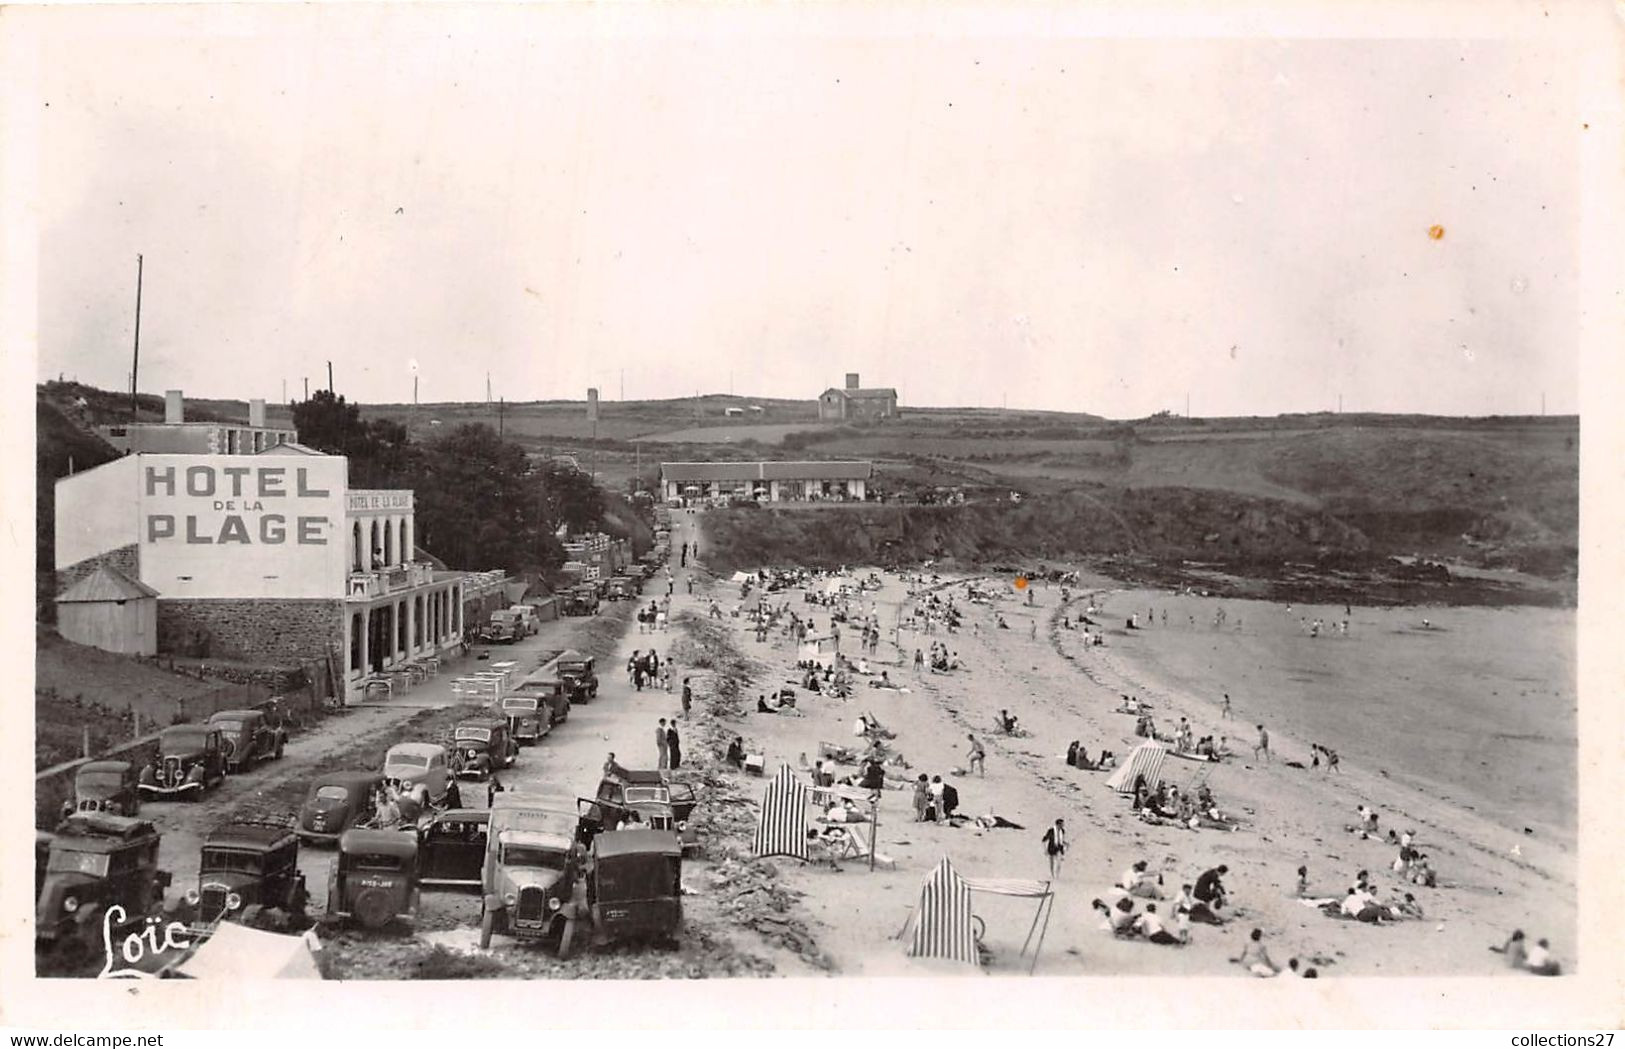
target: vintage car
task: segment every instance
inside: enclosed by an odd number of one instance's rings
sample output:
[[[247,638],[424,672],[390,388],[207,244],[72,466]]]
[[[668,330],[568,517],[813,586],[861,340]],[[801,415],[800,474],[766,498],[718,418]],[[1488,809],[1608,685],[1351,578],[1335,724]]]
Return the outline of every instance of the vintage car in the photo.
[[[104,932],[103,925],[108,909],[117,905],[125,914],[120,926],[138,924],[160,906],[171,875],[157,868],[160,834],[151,822],[97,811],[72,814],[58,827],[50,843],[45,875],[36,902],[36,940],[44,944],[69,943],[99,948]]]
[[[529,697],[537,700],[545,718],[544,732],[567,720],[571,706],[569,688],[563,680],[548,670],[541,670],[521,680],[508,694],[519,697]]]
[[[197,796],[223,781],[227,773],[227,753],[221,730],[207,724],[183,724],[164,729],[160,736],[158,753],[153,762],[142,769],[138,786],[143,794],[162,797]]]
[[[448,809],[433,816],[419,831],[418,872],[420,884],[426,888],[476,886],[481,885],[491,811],[487,809]]]
[[[578,944],[673,939],[682,926],[681,877],[682,848],[674,835],[666,831],[640,829],[605,832],[594,839],[586,863],[584,897],[572,901],[560,941],[559,956],[567,959]]]
[[[228,771],[234,773],[251,768],[263,760],[281,758],[287,739],[286,731],[272,726],[264,712],[258,710],[244,709],[218,711],[209,718],[208,725],[219,729],[226,750]]]
[[[512,644],[526,637],[524,620],[507,609],[492,612],[488,622],[480,633],[481,640],[486,643],[497,643]]]
[[[282,822],[235,820],[211,830],[204,839],[200,853],[198,887],[186,893],[185,902],[192,911],[190,923],[194,931],[201,933],[226,920],[252,924],[263,910],[272,909],[293,917],[303,915],[308,900],[305,879],[298,867],[300,837],[293,828]]]
[[[561,939],[566,935],[566,911],[575,900],[584,854],[574,837],[576,817],[570,810],[547,800],[510,792],[498,795],[491,814],[481,878],[482,898],[480,945],[487,948],[494,932],[523,939]]]
[[[329,920],[343,923],[353,918],[369,929],[379,929],[401,916],[416,916],[421,896],[417,881],[418,838],[416,834],[390,830],[350,829],[341,835],[329,878],[326,914]]]
[[[589,616],[597,613],[600,601],[596,586],[591,584],[580,584],[559,593],[561,614],[569,616]]]
[[[541,706],[542,700],[535,694],[510,694],[500,700],[500,710],[507,723],[510,739],[517,745],[522,746],[536,743],[551,730],[551,719],[546,708]]]
[[[452,760],[445,747],[439,744],[423,742],[409,742],[395,745],[386,752],[382,774],[385,782],[405,794],[421,797],[432,807],[457,806],[460,799],[456,788]]]
[[[505,719],[489,717],[463,719],[454,727],[451,745],[456,753],[455,776],[484,780],[495,770],[511,767],[519,747],[510,737],[508,723]]]
[[[578,798],[578,837],[583,844],[590,843],[599,834],[629,826],[668,831],[676,834],[685,852],[698,851],[700,842],[690,820],[698,799],[691,784],[671,780],[664,770],[625,770],[623,778],[607,777],[601,780],[596,798]]]
[[[375,816],[374,797],[383,784],[383,775],[375,771],[342,771],[322,774],[312,781],[298,815],[297,833],[304,841],[336,841],[344,831],[360,823],[369,822]]]
[[[554,661],[553,670],[565,684],[567,693],[572,703],[585,703],[596,697],[598,689],[598,678],[596,674],[594,657],[586,655],[575,650],[567,650]]]
[[[35,869],[36,877],[36,888],[35,897],[37,902],[45,881],[49,859],[51,843],[54,839],[54,835],[49,832],[36,829]]]
[[[75,775],[73,811],[103,811],[125,816],[138,815],[140,800],[139,782],[140,772],[132,762],[118,760],[91,761],[79,767]]]
[[[611,601],[629,600],[635,598],[639,591],[636,581],[626,576],[617,576],[609,579],[606,585],[605,599]]]

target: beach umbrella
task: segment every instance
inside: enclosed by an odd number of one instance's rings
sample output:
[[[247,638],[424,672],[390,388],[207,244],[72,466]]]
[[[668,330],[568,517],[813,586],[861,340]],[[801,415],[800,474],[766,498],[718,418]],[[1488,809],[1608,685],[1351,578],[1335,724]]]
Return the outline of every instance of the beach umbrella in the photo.
[[[1166,747],[1159,742],[1148,740],[1132,750],[1120,767],[1107,780],[1107,786],[1119,793],[1132,793],[1138,777],[1144,775],[1147,788],[1154,790],[1160,782],[1161,769],[1167,753]]]

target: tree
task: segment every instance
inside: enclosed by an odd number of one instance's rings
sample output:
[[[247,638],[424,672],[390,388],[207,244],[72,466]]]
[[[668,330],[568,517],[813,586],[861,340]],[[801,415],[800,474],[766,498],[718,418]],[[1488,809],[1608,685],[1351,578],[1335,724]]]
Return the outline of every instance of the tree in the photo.
[[[551,569],[562,563],[562,553],[524,451],[519,445],[503,440],[485,424],[466,424],[422,446],[422,470],[416,482],[416,518],[421,544],[455,568],[478,570],[500,568],[515,572],[530,569]]]

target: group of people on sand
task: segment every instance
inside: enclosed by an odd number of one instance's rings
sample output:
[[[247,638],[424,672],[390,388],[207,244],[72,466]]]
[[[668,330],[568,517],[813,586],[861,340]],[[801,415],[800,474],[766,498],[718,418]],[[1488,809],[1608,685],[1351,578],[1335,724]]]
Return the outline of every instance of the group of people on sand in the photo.
[[[1508,967],[1542,976],[1561,976],[1561,965],[1552,957],[1548,939],[1540,938],[1533,948],[1527,947],[1524,931],[1516,928],[1502,946],[1490,946],[1490,950],[1504,955]]]
[[[1102,771],[1116,768],[1116,755],[1111,751],[1103,748],[1099,756],[1094,759],[1090,759],[1084,746],[1079,740],[1072,740],[1068,747],[1065,759],[1066,764],[1070,767],[1086,771]]]
[[[964,665],[956,651],[951,652],[946,645],[939,642],[933,641],[930,646],[929,666],[932,673],[945,673],[962,669]]]
[[[667,661],[663,661],[656,651],[652,649],[647,651],[634,650],[628,660],[627,669],[629,679],[637,691],[642,691],[646,686],[659,688],[670,693],[672,682],[672,669]]]
[[[1242,822],[1220,810],[1210,787],[1204,782],[1193,792],[1167,782],[1159,782],[1155,789],[1151,789],[1142,775],[1137,777],[1133,790],[1132,810],[1141,821],[1157,825],[1170,825],[1192,830],[1208,829],[1230,831],[1238,830]]]
[[[1159,945],[1182,946],[1192,941],[1190,927],[1193,923],[1219,926],[1225,923],[1218,913],[1227,901],[1221,878],[1229,869],[1223,865],[1203,871],[1194,883],[1182,884],[1177,894],[1167,895],[1164,874],[1150,872],[1148,860],[1134,861],[1105,897],[1092,899],[1091,907],[1103,916],[1102,928],[1119,938],[1145,940]],[[1158,901],[1166,903],[1174,924],[1171,930],[1165,925],[1166,918],[1158,909]],[[1136,913],[1136,900],[1145,900],[1144,909]]]

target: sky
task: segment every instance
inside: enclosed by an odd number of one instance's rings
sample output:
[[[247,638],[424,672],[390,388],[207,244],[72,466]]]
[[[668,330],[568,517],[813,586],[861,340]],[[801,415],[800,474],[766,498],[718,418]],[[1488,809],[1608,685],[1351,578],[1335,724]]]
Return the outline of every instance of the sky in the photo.
[[[65,13],[40,33],[38,95],[38,374],[127,389],[138,253],[144,256],[140,387],[202,396],[277,399],[324,385],[331,360],[338,391],[357,401],[410,401],[415,374],[423,401],[483,400],[487,381],[506,400],[675,397],[699,392],[810,398],[853,371],[912,405],[1016,406],[1135,417],[1164,409],[1216,416],[1331,410],[1499,414],[1578,411],[1578,125],[1574,81],[1557,45],[1534,40],[1087,37],[1028,18],[977,30],[872,17],[854,6],[799,22],[763,8],[644,8],[637,23],[599,7],[489,8],[477,19],[453,8],[277,6],[235,12],[100,10]]]

